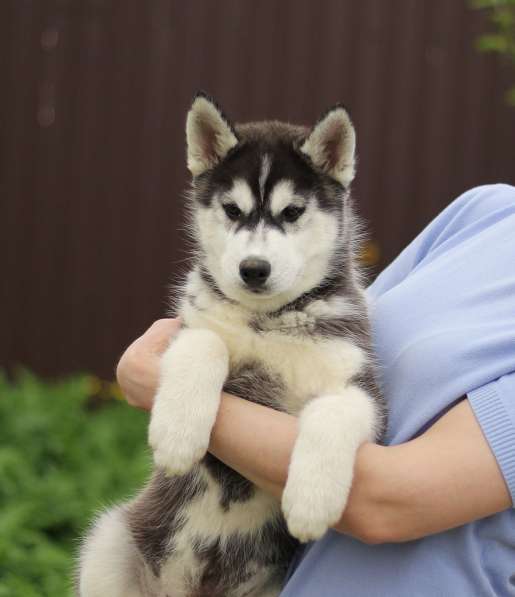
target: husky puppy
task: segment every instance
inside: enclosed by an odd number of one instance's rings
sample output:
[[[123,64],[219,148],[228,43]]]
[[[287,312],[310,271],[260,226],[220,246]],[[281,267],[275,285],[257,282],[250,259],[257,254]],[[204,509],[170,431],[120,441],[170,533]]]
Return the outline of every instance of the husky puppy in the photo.
[[[187,116],[187,161],[193,180],[188,206],[197,255],[182,292],[178,310],[184,326],[162,357],[161,379],[152,412],[148,438],[154,454],[155,471],[147,486],[136,499],[104,513],[93,527],[81,550],[79,590],[80,597],[277,597],[297,542],[320,538],[340,517],[350,491],[356,450],[363,442],[378,440],[384,426],[384,408],[375,381],[365,297],[356,264],[357,225],[348,190],[355,173],[355,131],[346,110],[339,105],[328,111],[312,129],[274,121],[232,125],[209,96],[198,94]],[[299,430],[281,503],[206,452],[223,390],[299,417]]]

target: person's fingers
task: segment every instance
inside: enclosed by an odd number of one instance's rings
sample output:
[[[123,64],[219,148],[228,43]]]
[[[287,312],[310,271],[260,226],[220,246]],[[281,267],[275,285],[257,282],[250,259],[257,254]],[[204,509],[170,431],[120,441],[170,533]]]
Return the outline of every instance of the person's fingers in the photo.
[[[172,330],[180,326],[180,318],[162,318],[153,322],[147,331],[170,330]]]
[[[170,344],[170,340],[178,333],[181,327],[181,323],[180,319],[158,319],[138,338],[126,349],[135,353],[141,357],[141,355],[149,355],[159,356],[167,349]]]
[[[181,325],[180,319],[161,319],[154,322],[138,340],[139,344],[143,344],[151,351],[160,354],[168,347],[171,338],[179,332]]]
[[[144,377],[147,372],[149,367],[155,367],[154,362],[169,345],[171,337],[177,333],[180,328],[180,319],[162,319],[156,321],[139,337],[128,346],[122,355],[116,367],[116,375],[120,383],[127,379],[140,378]]]
[[[128,404],[133,407],[146,411],[150,411],[152,407],[153,403],[153,399],[150,397],[145,397],[144,401],[140,395],[136,398],[133,397],[132,394],[126,393],[124,395]]]
[[[162,319],[155,322],[125,350],[118,363],[116,370],[117,380],[129,404],[147,410],[151,408],[153,398],[158,382],[160,357],[169,345],[172,337],[179,332],[181,324],[180,319]]]

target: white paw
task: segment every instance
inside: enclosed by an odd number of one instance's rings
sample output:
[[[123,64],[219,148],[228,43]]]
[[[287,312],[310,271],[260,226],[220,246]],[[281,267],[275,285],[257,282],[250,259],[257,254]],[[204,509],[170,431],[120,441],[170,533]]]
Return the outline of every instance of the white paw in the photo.
[[[160,416],[159,409],[153,413],[149,428],[149,443],[153,451],[155,465],[164,469],[171,475],[183,475],[190,471],[205,455],[207,451],[210,437],[210,429],[206,430],[195,421],[184,421],[178,412],[170,416]]]
[[[305,542],[316,540],[322,537],[329,528],[329,522],[317,509],[314,504],[308,505],[298,500],[291,500],[283,496],[282,506],[286,521],[289,533],[300,541]]]
[[[282,508],[290,534],[303,542],[314,540],[321,538],[329,528],[338,522],[345,507],[348,493],[340,482],[335,484],[328,479],[308,477],[304,480],[289,477],[282,498]]]

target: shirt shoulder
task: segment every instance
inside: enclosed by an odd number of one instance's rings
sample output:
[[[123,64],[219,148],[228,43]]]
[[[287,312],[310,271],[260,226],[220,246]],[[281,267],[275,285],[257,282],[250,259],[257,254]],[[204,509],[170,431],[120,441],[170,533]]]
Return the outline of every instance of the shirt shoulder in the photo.
[[[449,251],[468,237],[479,234],[486,228],[506,226],[506,219],[514,220],[515,216],[515,187],[507,184],[495,184],[476,187],[466,192],[457,198],[432,221],[377,278],[369,288],[369,296],[374,299],[401,282],[423,262]],[[515,248],[515,228],[513,228],[513,245]],[[490,247],[493,251],[496,247]]]

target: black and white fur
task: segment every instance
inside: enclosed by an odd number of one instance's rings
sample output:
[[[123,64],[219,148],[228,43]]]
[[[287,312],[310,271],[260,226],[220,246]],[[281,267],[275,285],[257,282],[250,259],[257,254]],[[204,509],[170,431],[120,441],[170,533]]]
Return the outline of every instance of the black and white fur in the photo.
[[[97,520],[81,551],[79,591],[81,597],[276,597],[297,542],[320,538],[341,516],[350,490],[356,449],[364,442],[377,440],[383,432],[384,410],[374,377],[365,297],[356,264],[357,225],[348,190],[355,173],[355,132],[346,110],[339,105],[327,112],[312,130],[279,122],[232,125],[212,100],[199,93],[187,117],[188,167],[194,177],[188,205],[197,255],[182,292],[178,311],[184,327],[162,357],[161,379],[150,422],[149,441],[154,453],[155,473],[137,499],[106,512]],[[300,417],[298,434],[281,503],[206,452],[222,390]]]

